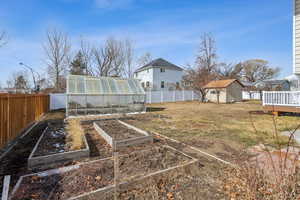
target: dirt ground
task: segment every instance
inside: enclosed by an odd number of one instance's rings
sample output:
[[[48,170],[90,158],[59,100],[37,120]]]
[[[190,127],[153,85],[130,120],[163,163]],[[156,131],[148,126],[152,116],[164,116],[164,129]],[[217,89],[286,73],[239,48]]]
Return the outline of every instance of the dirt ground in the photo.
[[[90,163],[83,164],[79,169],[72,170],[72,171],[57,175],[52,175],[49,177],[44,177],[32,176],[24,178],[20,186],[13,199],[15,200],[32,199],[65,199],[98,189],[112,184],[113,178],[113,161],[110,159],[103,161],[97,161]],[[148,174],[179,165],[189,162],[191,159],[171,149],[162,146],[160,147],[155,147],[151,149],[136,152],[123,156],[119,156],[119,165],[120,175],[119,180],[120,182],[129,181],[134,178],[138,178]],[[52,189],[48,187],[52,185]]]
[[[230,104],[218,104],[194,102],[183,102],[179,103],[174,103],[156,104],[148,105],[149,112],[145,114],[130,116],[136,119],[126,121],[145,130],[159,133],[180,141],[191,145],[229,161],[239,160],[244,150],[251,146],[261,143],[267,145],[276,146],[274,138],[275,131],[274,131],[273,115],[262,113],[262,106],[255,102],[250,102]],[[282,116],[274,118],[276,125],[277,131],[292,130],[300,124],[300,117],[293,116]],[[281,135],[280,140],[283,144],[287,141],[287,137]]]
[[[123,125],[118,122],[119,121],[113,120],[107,120],[103,121],[100,121],[96,123],[109,135],[114,139],[118,140],[122,140],[139,137],[143,136],[143,135],[132,129],[130,129]]]
[[[231,104],[216,104],[192,102],[153,104],[148,106],[149,112],[145,114],[126,116],[123,121],[136,126],[154,135],[154,143],[125,148],[120,151],[120,155],[133,154],[165,145],[168,145],[199,160],[196,164],[158,176],[134,183],[121,189],[118,195],[120,199],[213,199],[227,199],[222,189],[222,178],[224,170],[227,166],[184,145],[158,136],[154,134],[156,132],[197,148],[227,161],[237,164],[249,158],[246,149],[254,145],[262,143],[269,146],[275,146],[274,139],[274,120],[278,131],[284,131],[294,129],[300,122],[299,117],[291,116],[274,117],[263,113],[261,105],[256,102],[251,102]],[[5,159],[4,165],[0,164],[1,175],[12,174],[14,182],[18,176],[30,173],[26,168],[27,158],[39,136],[42,126],[29,137]],[[80,163],[112,156],[112,148],[97,133],[93,128],[92,123],[88,122],[81,125],[86,135],[91,151],[91,157],[76,162],[61,164],[63,166]],[[162,168],[169,165],[164,163],[173,162],[177,163],[176,156],[166,154],[162,151],[154,153],[164,157],[170,157],[170,159],[150,159],[151,155],[146,156],[150,163],[138,163],[142,158],[138,156],[126,157],[127,162],[121,160],[120,164],[124,166],[121,170],[124,180],[128,177],[140,174],[143,170],[135,174],[134,167],[138,167],[150,169],[154,167]],[[57,189],[58,196],[71,195],[78,190],[72,187],[80,182],[82,178],[79,174],[80,179],[75,179],[72,185],[65,184],[62,190]],[[60,113],[50,113],[47,120],[65,117]],[[97,178],[92,170],[87,167],[88,171],[83,173],[88,175],[90,180]],[[112,199],[112,194],[108,194],[101,197],[97,196],[90,199]],[[92,184],[86,184],[82,188],[97,187]],[[282,136],[280,142],[285,143],[287,138]],[[121,131],[112,126],[111,130]],[[23,156],[20,163],[18,158]],[[55,188],[56,184],[50,186]]]
[[[43,120],[24,137],[14,146],[4,158],[0,160],[0,177],[1,181],[5,175],[11,175],[11,186],[13,186],[17,181],[19,177],[25,174],[31,173],[33,172],[27,169],[27,160],[31,152],[43,131],[46,127],[48,122],[52,122],[54,120],[63,120],[65,116],[63,112],[56,112],[58,111],[47,114]],[[1,182],[0,188],[2,188],[2,181]]]

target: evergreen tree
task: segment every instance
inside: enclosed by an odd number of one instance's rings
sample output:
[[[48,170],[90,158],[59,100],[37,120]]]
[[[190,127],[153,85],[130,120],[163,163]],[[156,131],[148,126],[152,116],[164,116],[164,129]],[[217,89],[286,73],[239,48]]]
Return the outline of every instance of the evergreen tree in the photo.
[[[72,62],[71,61],[70,68],[70,74],[75,75],[85,75],[86,73],[86,64],[84,62],[83,56],[81,52],[82,51],[79,51]]]

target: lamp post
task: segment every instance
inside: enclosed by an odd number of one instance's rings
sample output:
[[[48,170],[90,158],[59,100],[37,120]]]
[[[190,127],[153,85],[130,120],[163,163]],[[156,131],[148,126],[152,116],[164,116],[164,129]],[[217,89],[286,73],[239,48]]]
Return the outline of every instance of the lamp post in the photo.
[[[29,69],[32,75],[32,77],[34,84],[34,89],[36,92],[37,86],[35,75],[34,73],[36,73],[38,76],[39,78],[39,74],[35,71],[34,72],[33,68],[27,65],[22,62],[21,62],[18,64],[26,68],[27,69]]]

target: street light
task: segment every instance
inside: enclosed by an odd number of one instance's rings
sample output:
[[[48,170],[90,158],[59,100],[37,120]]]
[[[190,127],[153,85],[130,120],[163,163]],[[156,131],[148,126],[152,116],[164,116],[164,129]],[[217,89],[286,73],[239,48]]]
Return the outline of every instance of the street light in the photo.
[[[21,62],[18,64],[30,70],[32,75],[32,77],[34,84],[34,88],[36,92],[37,87],[35,75],[34,73],[36,73],[38,76],[39,78],[39,74],[35,71],[34,72],[33,68],[27,65],[22,62]]]

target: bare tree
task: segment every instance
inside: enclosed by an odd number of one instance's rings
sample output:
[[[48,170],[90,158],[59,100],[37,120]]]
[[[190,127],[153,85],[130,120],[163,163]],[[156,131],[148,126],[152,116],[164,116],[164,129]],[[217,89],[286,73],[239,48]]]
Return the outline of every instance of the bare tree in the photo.
[[[46,61],[48,68],[48,73],[53,82],[56,89],[58,90],[62,89],[61,80],[63,80],[62,76],[64,76],[64,72],[65,73],[68,66],[70,49],[71,49],[68,38],[66,34],[55,29],[47,31],[47,40],[45,44],[44,45],[44,49],[46,56]]]
[[[7,42],[7,35],[5,31],[1,31],[0,34],[0,47],[4,46]]]
[[[134,57],[134,49],[132,41],[128,39],[126,39],[123,44],[123,48],[124,62],[124,76],[127,78],[131,78],[133,77],[133,73]]]
[[[7,84],[8,88],[12,88],[20,90],[25,90],[30,88],[29,81],[27,77],[28,77],[28,75],[26,71],[16,71],[18,72],[13,72],[10,78],[8,79]]]
[[[152,57],[152,55],[148,52],[146,53],[140,57],[138,58],[137,63],[139,67],[141,67],[149,63],[153,60]]]
[[[184,80],[185,84],[189,84],[194,90],[198,91],[201,95],[201,100],[203,101],[205,100],[207,91],[204,86],[209,82],[217,78],[217,71],[218,67],[216,50],[216,44],[214,39],[212,35],[210,34],[205,33],[201,38],[200,46],[198,55],[196,57],[195,66],[193,67],[189,67],[186,71],[186,75],[184,76]]]
[[[93,65],[93,48],[91,44],[87,41],[83,39],[81,39],[80,46],[80,51],[82,55],[82,61],[84,64],[86,68],[86,74],[89,75],[93,76],[94,75],[93,71],[94,72],[92,65]]]
[[[249,82],[254,83],[258,81],[262,81],[274,78],[275,77],[279,74],[280,70],[279,68],[274,68],[270,66],[269,65],[268,61],[259,59],[251,59],[253,60],[248,60],[242,63],[242,74],[245,80]]]
[[[124,70],[124,55],[122,42],[113,38],[108,38],[110,39],[107,39],[104,46],[99,48],[93,48],[93,54],[95,61],[96,67],[96,75],[101,76],[121,76],[121,75]]]
[[[210,73],[211,73],[215,72],[218,66],[217,59],[217,55],[216,50],[217,52],[216,46],[216,42],[212,34],[208,33],[204,33],[201,37],[199,52],[196,59],[196,65],[199,67],[204,69]]]
[[[219,77],[219,79],[240,79],[241,77],[241,72],[242,74],[243,67],[241,63],[235,64],[220,63],[218,66],[217,71],[217,73]]]

